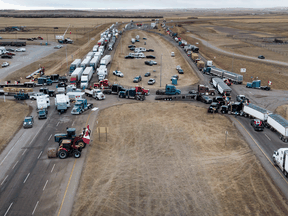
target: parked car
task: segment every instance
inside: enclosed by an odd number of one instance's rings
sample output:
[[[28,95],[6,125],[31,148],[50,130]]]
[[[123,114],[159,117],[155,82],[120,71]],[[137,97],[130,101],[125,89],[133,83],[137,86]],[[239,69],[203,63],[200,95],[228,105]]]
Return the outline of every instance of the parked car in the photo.
[[[9,66],[9,63],[7,62],[3,62],[2,64],[2,68],[5,67]]]
[[[12,52],[16,51],[15,50],[11,48],[7,48],[6,50]]]
[[[152,61],[153,65],[157,65],[157,62],[156,61],[150,60],[151,63]]]
[[[134,56],[127,55],[126,57],[125,55],[125,59],[134,59]]]
[[[26,52],[26,49],[24,48],[19,48],[14,51],[18,52]]]
[[[221,96],[215,96],[217,97],[213,98],[213,102],[219,103],[218,104],[219,108],[220,106],[225,105],[225,101],[223,97]]]
[[[146,72],[144,76],[147,77],[151,75],[150,71],[149,73],[148,71],[147,74]]]
[[[148,39],[144,37],[143,40],[147,40]]]
[[[59,49],[63,47],[63,45],[57,45],[53,48],[55,49]]]
[[[154,52],[154,50],[152,49],[147,49],[146,52]]]
[[[148,85],[152,85],[156,83],[155,79],[152,79],[152,78],[148,80]]]
[[[262,121],[258,119],[255,119],[251,120],[251,125],[254,129],[256,131],[263,131],[264,129],[264,125]]]
[[[32,128],[33,126],[34,121],[33,116],[28,116],[24,118],[23,125],[24,128]]]
[[[15,53],[11,52],[7,52],[6,50],[5,54],[8,55],[15,56]]]
[[[259,59],[264,59],[266,58],[262,55],[258,56]]]
[[[148,55],[147,57],[146,55],[146,58],[155,59],[156,57],[152,55]]]
[[[129,48],[135,47],[134,48],[137,46],[133,45],[128,45],[128,49]]]
[[[7,58],[12,59],[13,56],[11,55],[4,54],[0,56],[2,57],[0,58]]]
[[[200,95],[200,101],[203,102],[207,104],[211,104],[212,103],[212,99],[208,96],[204,95]]]
[[[145,65],[148,65],[153,66],[154,65],[153,62],[149,61],[145,61]]]
[[[184,71],[180,68],[178,71],[179,74],[184,74]]]
[[[120,71],[115,70],[114,72],[113,70],[113,75],[115,75],[119,77],[123,77],[125,75]]]
[[[135,50],[135,47],[131,47],[130,50],[133,51]]]
[[[138,83],[138,82],[142,81],[142,78],[140,74],[139,76],[135,77],[133,81],[134,83]]]
[[[134,40],[137,42],[140,42],[139,39]]]
[[[176,78],[178,81],[179,77],[178,75],[173,75],[171,78],[171,82],[173,78]]]
[[[173,52],[171,52],[171,57],[175,57],[175,53]]]

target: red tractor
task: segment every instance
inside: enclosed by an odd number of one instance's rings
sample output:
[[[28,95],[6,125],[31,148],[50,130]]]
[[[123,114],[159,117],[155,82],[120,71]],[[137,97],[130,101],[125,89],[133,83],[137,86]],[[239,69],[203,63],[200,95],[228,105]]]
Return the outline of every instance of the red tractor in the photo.
[[[98,83],[94,83],[94,88],[111,88],[111,86],[108,81],[108,79],[103,79],[105,80],[102,80]]]
[[[81,156],[82,147],[81,147],[77,145],[76,146],[76,142],[81,138],[77,137],[73,140],[67,139],[62,140],[60,145],[58,149],[58,156],[60,159],[64,159],[71,155],[72,155],[76,158],[80,158]]]
[[[136,92],[141,92],[141,94],[146,96],[150,95],[150,90],[148,89],[144,89],[144,88],[140,86],[136,86],[136,88],[135,86]]]

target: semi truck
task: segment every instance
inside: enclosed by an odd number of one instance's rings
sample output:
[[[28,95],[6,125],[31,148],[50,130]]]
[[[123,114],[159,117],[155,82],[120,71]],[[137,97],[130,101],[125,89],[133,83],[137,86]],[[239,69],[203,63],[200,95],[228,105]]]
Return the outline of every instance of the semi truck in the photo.
[[[96,71],[100,58],[100,56],[94,56],[94,58],[90,61],[89,65],[91,66],[89,67],[93,67],[93,71]]]
[[[126,91],[126,89],[122,86],[118,84],[113,84],[112,86],[108,86],[112,88],[103,90],[103,93],[106,94],[117,94],[121,91]]]
[[[81,59],[76,59],[71,63],[70,68],[70,72],[69,70],[70,74],[73,73],[73,72],[76,68],[80,66],[81,62]]]
[[[89,67],[89,64],[91,59],[89,58],[85,58],[81,63],[81,65],[80,65],[83,69],[84,70],[88,65]]]
[[[230,95],[232,91],[232,89],[228,86],[227,85],[221,78],[212,78],[212,82],[213,86],[217,89],[219,93],[223,95],[230,96]]]
[[[288,121],[284,118],[281,116],[277,114],[269,114],[267,120],[267,122],[271,128],[277,131],[281,134],[280,139],[284,142],[288,142]]]
[[[52,83],[53,83],[51,79],[46,77],[39,77],[38,80],[38,84],[41,85],[52,85]]]
[[[43,109],[48,109],[50,106],[50,100],[48,95],[40,95],[42,96],[37,96],[37,108],[38,110]]]
[[[254,80],[254,82],[253,80],[251,84],[251,82],[247,82],[246,87],[247,88],[259,89],[269,91],[271,88],[268,86],[261,86],[261,80]]]
[[[278,166],[286,177],[288,177],[288,148],[281,148],[275,151],[274,152],[272,158],[273,156],[273,160],[274,164]]]
[[[33,82],[29,82],[19,83],[18,82],[14,84],[7,83],[5,84],[0,84],[0,88],[9,87],[26,87],[30,88],[38,86],[42,86],[40,85],[39,85]]]
[[[87,56],[86,54],[86,58],[89,56],[91,60],[93,58],[95,53],[93,52],[88,52]]]
[[[80,99],[78,100],[77,100],[72,110],[71,109],[71,114],[76,115],[80,114],[89,109],[93,107],[93,104],[89,104],[87,103],[87,99]]]
[[[99,45],[95,45],[94,47],[93,45],[93,52],[96,53],[98,51]]]
[[[217,68],[215,66],[211,66],[211,69],[210,74],[217,76],[221,78],[226,78],[228,79],[235,84],[242,84],[243,82],[243,75],[242,75],[228,71]]]
[[[74,85],[77,85],[78,82],[80,82],[81,76],[83,72],[83,68],[76,68],[76,70],[71,74],[70,83]]]
[[[70,101],[68,95],[62,94],[57,94],[55,100],[55,104],[56,108],[60,115],[61,114],[63,113],[71,106]]]
[[[245,117],[251,116],[258,119],[263,120],[261,121],[266,122],[269,114],[271,114],[273,113],[256,105],[251,103],[246,104],[244,103],[243,109],[243,113]]]
[[[87,88],[85,90],[85,95],[89,97],[92,97],[98,100],[104,100],[106,97],[105,96],[100,89],[93,89],[95,88],[91,89]]]
[[[103,65],[107,66],[111,61],[111,55],[106,55],[101,59],[100,64],[101,65]]]
[[[145,100],[145,95],[141,92],[137,92],[135,88],[130,88],[132,89],[128,89],[124,91],[120,91],[119,94],[119,98],[125,98],[138,100],[143,101]]]
[[[93,75],[93,67],[86,67],[82,74],[81,79],[81,83],[80,88],[83,89],[87,88],[90,80],[91,80],[91,79]]]
[[[67,92],[66,94],[68,97],[70,102],[71,101],[76,101],[80,99],[83,99],[84,92],[70,91],[71,92]]]
[[[174,85],[168,84],[166,84],[165,89],[159,89],[156,91],[156,95],[177,95],[181,94],[181,90],[177,89]]]

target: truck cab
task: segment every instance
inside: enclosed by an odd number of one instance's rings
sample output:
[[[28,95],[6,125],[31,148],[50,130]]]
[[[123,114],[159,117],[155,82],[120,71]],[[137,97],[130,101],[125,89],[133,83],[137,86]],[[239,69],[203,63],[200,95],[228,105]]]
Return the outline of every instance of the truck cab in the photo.
[[[46,119],[47,118],[48,110],[44,108],[45,109],[43,109],[38,110],[37,114],[38,112],[38,119]]]
[[[288,177],[288,159],[287,161],[288,153],[288,148],[281,148],[276,151],[274,151],[273,156],[273,161],[275,165],[279,166],[279,167],[286,177]]]
[[[33,116],[28,116],[24,118],[23,125],[24,128],[32,128],[33,126],[34,121]]]
[[[165,90],[165,94],[168,95],[176,95],[181,94],[181,90],[177,89],[174,85],[168,84],[166,84]]]

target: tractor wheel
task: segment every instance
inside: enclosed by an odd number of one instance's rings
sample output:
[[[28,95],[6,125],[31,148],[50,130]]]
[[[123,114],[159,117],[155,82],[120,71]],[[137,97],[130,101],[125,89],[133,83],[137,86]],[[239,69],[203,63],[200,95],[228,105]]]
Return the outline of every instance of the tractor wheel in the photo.
[[[68,154],[68,152],[64,150],[60,150],[58,154],[58,155],[60,159],[64,159],[67,158]]]
[[[86,147],[86,143],[82,140],[78,140],[76,143],[76,145],[77,145],[82,148],[82,149]]]
[[[75,150],[74,153],[74,157],[76,158],[80,158],[81,156],[81,152],[77,150]]]

